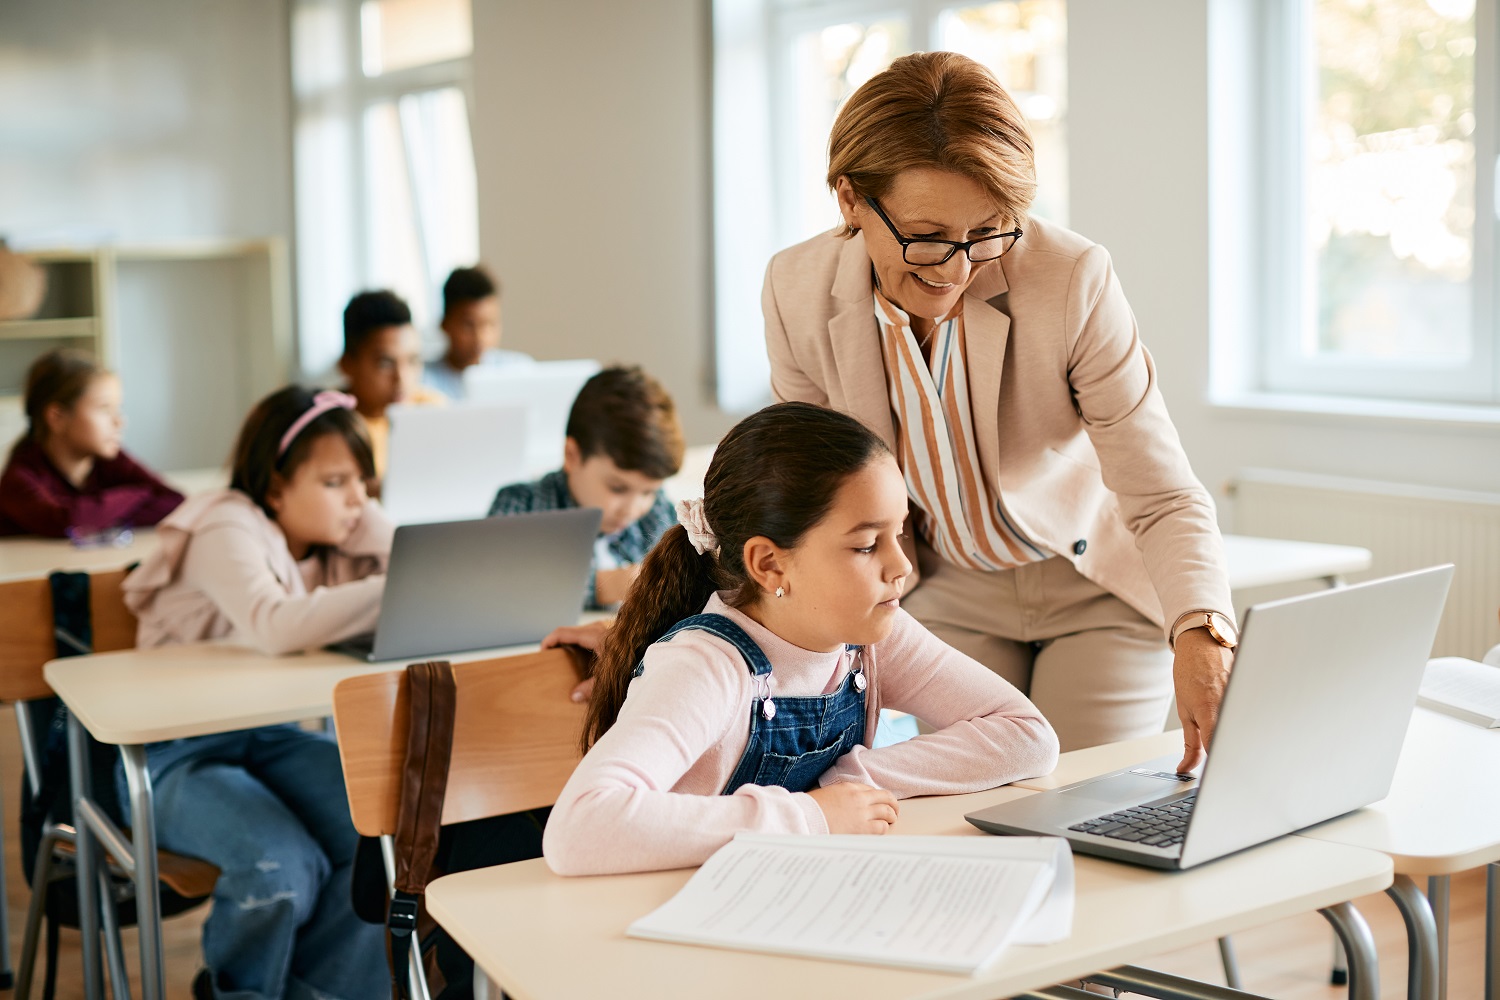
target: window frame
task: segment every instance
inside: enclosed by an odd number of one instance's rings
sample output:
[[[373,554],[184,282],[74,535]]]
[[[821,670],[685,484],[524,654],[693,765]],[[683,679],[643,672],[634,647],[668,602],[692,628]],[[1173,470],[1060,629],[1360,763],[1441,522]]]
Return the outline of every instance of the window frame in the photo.
[[[1307,238],[1306,149],[1317,93],[1312,0],[1279,0],[1264,7],[1261,71],[1263,101],[1261,126],[1262,189],[1258,194],[1262,204],[1259,267],[1266,298],[1258,340],[1259,390],[1272,394],[1355,398],[1389,401],[1500,405],[1500,312],[1497,307],[1500,273],[1497,265],[1500,219],[1496,214],[1500,164],[1500,33],[1496,32],[1500,0],[1475,0],[1475,212],[1470,290],[1469,359],[1461,363],[1407,358],[1373,359],[1306,353],[1302,345],[1318,335],[1316,268]]]
[[[471,143],[475,127],[472,47],[469,55],[366,76],[363,55],[363,0],[294,0],[289,12],[292,18],[294,162],[303,158],[295,138],[303,121],[324,114],[342,121],[346,131],[343,154],[348,165],[348,182],[342,193],[341,214],[349,223],[339,264],[352,279],[355,291],[376,285],[370,235],[367,116],[372,108],[388,102],[396,105],[399,117],[401,98],[455,88],[463,96]],[[297,242],[299,356],[304,372],[326,371],[342,349],[341,315],[345,294],[335,312],[328,312],[329,297],[317,295],[312,303],[306,285],[320,283],[300,251],[308,221],[300,193],[293,192]],[[297,49],[295,17],[300,9],[332,10],[339,23],[341,73],[332,83],[304,92],[295,80]],[[420,212],[425,199],[418,185],[407,150],[406,180],[414,210],[418,212],[418,251],[425,269],[430,271],[430,250]],[[436,288],[423,288],[424,300],[411,302],[418,326],[429,319],[435,324]],[[329,350],[336,338],[340,351]]]

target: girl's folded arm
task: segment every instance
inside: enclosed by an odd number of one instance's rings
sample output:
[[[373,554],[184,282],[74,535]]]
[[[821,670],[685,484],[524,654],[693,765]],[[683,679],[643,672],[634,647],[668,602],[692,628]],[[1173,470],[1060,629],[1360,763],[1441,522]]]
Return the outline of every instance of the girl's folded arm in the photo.
[[[877,675],[883,707],[911,713],[937,730],[876,751],[857,746],[822,777],[822,785],[848,779],[887,789],[902,797],[926,794],[952,794],[975,791],[1050,772],[1055,767],[1059,744],[1055,733],[1036,707],[1015,687],[973,659],[943,643],[903,611],[890,636],[876,647]]]
[[[183,577],[192,580],[232,623],[235,634],[266,654],[276,655],[312,649],[371,631],[377,621],[384,584],[383,574],[331,587],[319,587],[307,594],[291,595],[269,567],[264,551],[249,531],[235,525],[217,525],[199,532],[191,541],[184,556]]]
[[[615,723],[587,754],[555,804],[544,835],[544,853],[549,866],[560,875],[580,875],[666,869],[700,864],[739,831],[771,833],[827,833],[821,810],[810,796],[781,788],[746,785],[726,797],[717,787],[700,794],[672,791],[695,764],[733,730],[743,727],[747,670],[737,654],[729,654],[698,633],[687,633],[650,650],[645,673],[636,679]]]

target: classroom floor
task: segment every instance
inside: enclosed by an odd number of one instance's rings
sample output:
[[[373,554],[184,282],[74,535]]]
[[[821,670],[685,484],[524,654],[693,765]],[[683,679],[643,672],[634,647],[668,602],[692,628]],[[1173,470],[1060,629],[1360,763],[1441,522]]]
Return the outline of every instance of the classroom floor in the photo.
[[[1235,935],[1234,941],[1246,990],[1287,1000],[1332,1000],[1346,996],[1345,990],[1327,985],[1332,952],[1332,932],[1320,916],[1310,914]],[[1481,870],[1453,878],[1449,995],[1457,1000],[1482,996],[1485,873]],[[5,849],[10,940],[13,965],[19,960],[28,890],[21,881],[16,816],[21,765],[13,713],[7,708],[0,712],[0,779],[3,783]],[[1385,896],[1379,895],[1360,899],[1357,904],[1373,929],[1380,953],[1382,1000],[1405,997],[1406,935],[1398,912]],[[168,1000],[191,1000],[191,981],[199,966],[198,937],[207,906],[167,921],[164,938]],[[1217,949],[1208,944],[1176,951],[1136,963],[1211,982],[1223,982]],[[74,1000],[83,996],[76,932],[63,931],[57,991],[58,1000]],[[133,930],[125,931],[130,966],[134,970],[137,941]],[[132,974],[132,996],[140,997],[138,979]],[[33,996],[40,997],[41,971],[39,966]]]

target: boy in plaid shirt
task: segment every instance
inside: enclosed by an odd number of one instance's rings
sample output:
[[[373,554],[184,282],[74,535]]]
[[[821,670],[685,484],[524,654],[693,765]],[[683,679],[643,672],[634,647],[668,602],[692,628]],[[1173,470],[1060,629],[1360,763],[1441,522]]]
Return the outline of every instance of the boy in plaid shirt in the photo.
[[[660,384],[636,366],[603,369],[584,384],[571,410],[566,429],[564,467],[533,482],[517,483],[501,488],[490,509],[490,517],[576,507],[596,507],[603,513],[585,605],[589,609],[608,609],[623,600],[647,552],[677,519],[661,484],[680,469],[685,444],[673,401]]]

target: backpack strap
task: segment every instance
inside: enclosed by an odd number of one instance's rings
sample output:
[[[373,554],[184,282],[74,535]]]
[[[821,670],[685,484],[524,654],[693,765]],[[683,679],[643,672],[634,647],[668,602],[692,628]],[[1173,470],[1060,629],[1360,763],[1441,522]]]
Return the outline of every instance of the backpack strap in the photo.
[[[456,688],[452,667],[448,660],[411,664],[405,673],[409,705],[408,738],[402,770],[395,841],[395,881],[388,920],[394,999],[404,1000],[409,996],[409,971],[417,923],[418,904],[431,875],[440,837],[442,812],[451,757],[456,705]]]

